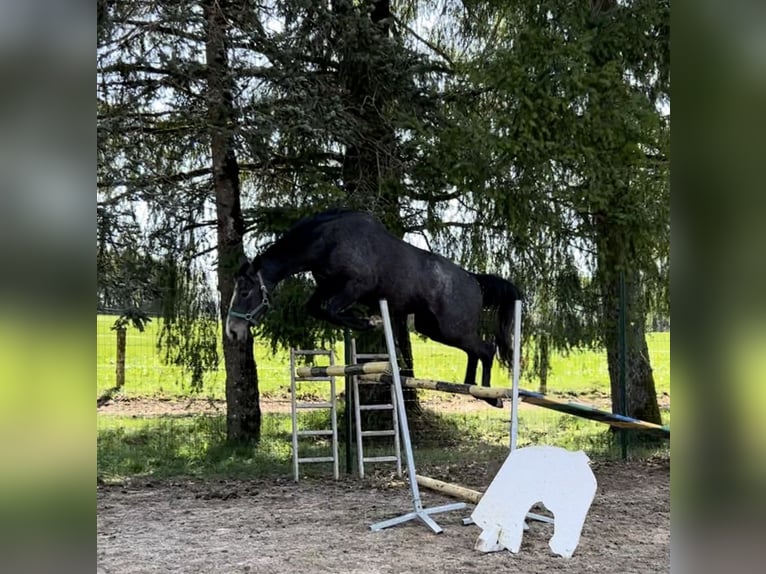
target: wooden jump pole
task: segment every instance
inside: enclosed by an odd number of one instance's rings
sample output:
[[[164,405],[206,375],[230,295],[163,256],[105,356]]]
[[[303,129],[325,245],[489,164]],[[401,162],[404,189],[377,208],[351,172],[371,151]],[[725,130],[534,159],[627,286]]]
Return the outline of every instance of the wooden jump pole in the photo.
[[[317,367],[298,367],[296,370],[296,375],[303,378],[308,377],[321,377],[350,375],[377,374],[383,373],[391,371],[391,366],[389,362],[385,361],[380,361],[354,365],[340,365]]]
[[[418,484],[423,487],[476,505],[484,494],[482,492],[432,478],[420,475],[416,475],[416,479]]]
[[[423,487],[457,499],[462,500],[477,505],[483,496],[483,492],[424,476],[416,475],[417,483]],[[552,524],[554,523],[554,519],[548,516],[530,512],[525,516],[529,519]],[[464,524],[469,525],[471,518],[464,519]]]

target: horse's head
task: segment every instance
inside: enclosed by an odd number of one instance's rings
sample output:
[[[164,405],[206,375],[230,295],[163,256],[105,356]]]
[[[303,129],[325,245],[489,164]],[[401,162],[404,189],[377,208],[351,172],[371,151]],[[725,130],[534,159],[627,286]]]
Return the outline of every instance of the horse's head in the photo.
[[[233,295],[230,304],[226,324],[226,335],[233,340],[243,340],[247,338],[248,328],[252,325],[256,325],[261,316],[265,313],[270,304],[269,293],[261,272],[259,257],[250,262],[243,262],[236,276]]]

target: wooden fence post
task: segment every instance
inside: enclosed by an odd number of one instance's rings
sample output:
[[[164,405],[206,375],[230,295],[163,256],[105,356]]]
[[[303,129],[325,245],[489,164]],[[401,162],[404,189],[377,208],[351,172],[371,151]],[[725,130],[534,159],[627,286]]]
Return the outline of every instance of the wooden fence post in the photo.
[[[116,330],[117,337],[116,360],[116,383],[115,388],[119,389],[123,387],[125,380],[125,366],[126,344],[126,327],[118,327]]]

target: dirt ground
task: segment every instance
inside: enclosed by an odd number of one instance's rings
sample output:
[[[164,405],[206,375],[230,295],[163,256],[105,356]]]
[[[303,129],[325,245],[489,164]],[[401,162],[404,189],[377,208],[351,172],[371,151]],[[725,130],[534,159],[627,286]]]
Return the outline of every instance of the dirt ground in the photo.
[[[545,572],[643,574],[670,571],[670,462],[663,460],[593,463],[599,487],[574,556],[569,560],[552,555],[547,545],[553,526],[535,522],[525,534],[520,553],[481,554],[472,549],[479,532],[478,526],[461,526],[461,519],[470,514],[470,509],[435,515],[444,532],[437,536],[418,520],[378,532],[370,532],[369,524],[409,512],[413,506],[405,482],[383,475],[364,481],[349,478],[338,481],[303,480],[295,485],[289,478],[245,481],[193,482],[134,482],[117,486],[98,486],[98,573],[182,572],[197,573],[416,573],[431,574],[461,572],[482,573],[509,571],[531,573]],[[472,466],[458,475],[431,475],[483,490],[492,478],[488,469]],[[426,508],[451,501],[445,497],[421,489]]]
[[[100,414],[127,416],[189,415],[198,414],[225,414],[227,405],[224,400],[193,398],[183,400],[140,397],[124,397],[120,396],[107,401],[97,409]],[[432,402],[437,405],[440,412],[457,412],[486,411],[486,403],[469,396],[439,394],[439,396],[420,401],[425,406]],[[551,393],[551,397],[578,402],[606,410],[611,410],[611,403],[609,397],[605,395],[590,394],[580,397],[565,395],[558,395]],[[283,397],[278,399],[261,398],[260,405],[263,412],[271,412],[290,413],[290,397]],[[661,409],[670,408],[670,397],[665,393],[657,398]],[[519,407],[523,409],[529,408],[534,409],[540,408],[522,402]]]

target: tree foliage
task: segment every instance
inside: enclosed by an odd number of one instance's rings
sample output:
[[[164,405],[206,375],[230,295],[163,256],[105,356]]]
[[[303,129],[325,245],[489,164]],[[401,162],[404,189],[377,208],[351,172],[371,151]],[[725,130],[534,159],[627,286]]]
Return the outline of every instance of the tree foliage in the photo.
[[[551,350],[605,344],[614,362],[616,277],[627,274],[629,321],[642,324],[648,314],[669,312],[669,1],[640,0],[525,0],[390,2],[274,0],[265,2],[220,2],[226,16],[228,104],[233,112],[225,124],[237,162],[243,228],[250,253],[262,247],[301,216],[326,207],[343,205],[373,211],[397,234],[418,239],[473,271],[493,271],[512,279],[525,291],[525,339],[541,374]],[[219,253],[212,229],[216,224],[211,172],[208,64],[205,54],[205,14],[199,1],[124,0],[99,4],[98,103],[99,278],[105,286],[119,283],[120,266],[148,255],[189,262]],[[301,303],[310,285],[301,276],[275,293],[273,312],[260,330],[277,346],[311,346],[335,336],[329,328],[305,317]],[[639,355],[643,331],[635,331],[633,347]]]
[[[204,275],[200,270],[177,261],[169,257],[163,265],[161,282],[165,288],[162,300],[162,319],[157,346],[166,363],[180,366],[189,376],[190,388],[196,392],[202,389],[204,374],[218,367],[219,359],[217,345],[218,319],[217,306],[212,296],[211,289]]]
[[[530,341],[544,338],[551,349],[613,342],[609,334],[617,319],[603,307],[620,272],[634,273],[630,321],[644,322],[648,311],[668,313],[669,198],[669,3],[664,1],[592,2],[514,0],[464,3],[459,34],[442,33],[443,49],[451,51],[460,73],[452,77],[449,103],[439,137],[427,134],[421,142],[425,159],[416,172],[424,189],[431,182],[460,192],[430,204],[430,209],[444,220],[427,224],[438,245],[471,266],[505,269],[525,287],[529,319],[524,327]]]

